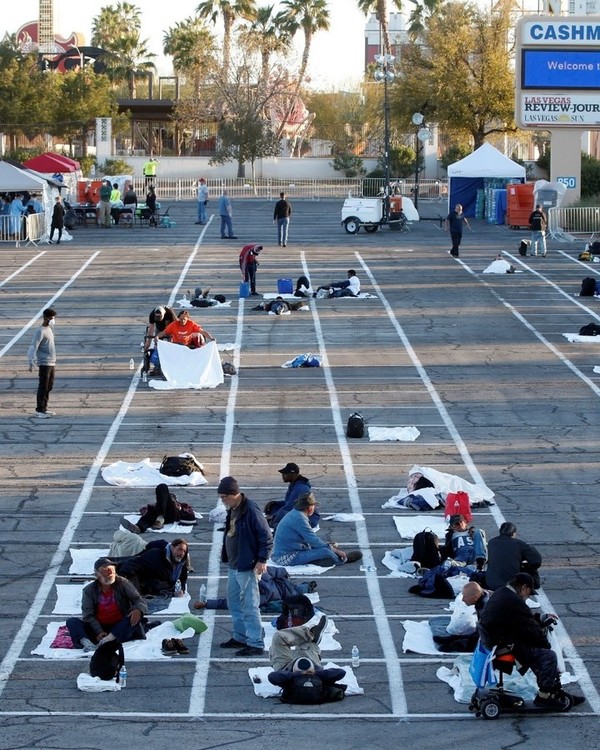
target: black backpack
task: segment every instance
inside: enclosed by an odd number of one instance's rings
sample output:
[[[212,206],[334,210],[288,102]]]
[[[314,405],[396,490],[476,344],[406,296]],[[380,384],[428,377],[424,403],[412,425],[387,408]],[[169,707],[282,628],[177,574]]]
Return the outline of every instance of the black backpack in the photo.
[[[347,685],[324,685],[322,680],[318,673],[302,673],[298,672],[293,674],[289,682],[284,688],[280,700],[285,703],[311,705],[343,700]]]
[[[580,328],[579,335],[584,336],[600,336],[600,325],[594,323],[590,323]]]
[[[580,296],[594,296],[596,292],[596,282],[595,278],[591,277],[587,277],[582,280],[581,285]]]
[[[363,417],[357,413],[352,413],[348,419],[346,432],[346,436],[350,438],[362,438],[364,435],[365,425]]]
[[[204,474],[202,468],[193,457],[189,455],[173,456],[169,457],[165,455],[159,468],[159,472],[164,475],[176,477],[188,475],[188,476],[194,472],[199,472]]]
[[[441,557],[439,549],[439,540],[436,534],[430,529],[426,529],[416,534],[413,540],[413,552],[411,560],[419,563],[421,567],[430,569],[436,567],[441,564]]]
[[[298,594],[285,598],[283,601],[281,614],[277,617],[276,624],[276,629],[280,630],[305,624],[307,622],[314,617],[315,611],[311,601],[305,594]]]
[[[125,662],[123,647],[120,641],[116,639],[98,646],[91,657],[90,666],[90,675],[93,677],[98,677],[102,680],[110,681],[114,679],[118,684],[119,680],[119,673]]]
[[[527,256],[529,249],[530,245],[530,241],[528,240],[521,240],[519,246],[519,254],[522,256]]]

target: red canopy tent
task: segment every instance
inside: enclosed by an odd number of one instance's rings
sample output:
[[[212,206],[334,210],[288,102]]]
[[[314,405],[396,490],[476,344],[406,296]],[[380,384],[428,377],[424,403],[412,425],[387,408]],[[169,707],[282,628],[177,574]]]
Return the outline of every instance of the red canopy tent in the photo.
[[[66,156],[50,153],[45,153],[24,162],[24,166],[42,173],[69,173],[74,172],[80,169],[80,163]]]

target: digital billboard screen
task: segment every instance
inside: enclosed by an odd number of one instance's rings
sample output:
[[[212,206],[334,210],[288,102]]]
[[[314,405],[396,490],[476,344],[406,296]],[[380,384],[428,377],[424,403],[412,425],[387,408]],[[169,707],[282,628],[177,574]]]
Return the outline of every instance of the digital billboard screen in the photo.
[[[600,90],[600,50],[592,50],[580,49],[575,50],[553,49],[523,49],[521,64],[521,89],[557,90]]]

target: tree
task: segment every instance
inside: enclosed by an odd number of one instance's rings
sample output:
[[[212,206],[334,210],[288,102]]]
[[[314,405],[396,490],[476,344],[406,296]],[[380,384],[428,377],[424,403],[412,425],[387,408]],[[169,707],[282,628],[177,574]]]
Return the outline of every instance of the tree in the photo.
[[[283,26],[279,16],[274,15],[274,5],[257,8],[256,14],[250,26],[240,28],[238,32],[239,43],[251,51],[257,51],[261,57],[261,78],[266,79],[272,55],[286,53],[291,45],[291,38],[288,32]]]
[[[393,111],[408,128],[412,112],[423,112],[427,119],[449,129],[469,133],[477,149],[491,133],[514,132],[514,73],[511,67],[509,37],[512,26],[510,0],[500,0],[491,11],[479,10],[475,5],[452,2],[441,7],[438,13],[428,19],[420,43],[412,42],[403,47],[398,79],[392,87]]]
[[[57,87],[57,94],[52,113],[53,123],[51,127],[52,133],[63,137],[71,144],[71,155],[73,139],[81,137],[83,157],[87,155],[87,134],[95,128],[96,117],[117,117],[117,103],[106,76],[95,74],[91,68],[84,69],[63,73],[55,72],[51,74],[55,79]]]
[[[391,54],[391,46],[389,32],[389,21],[388,0],[357,0],[358,8],[367,16],[374,12],[380,24],[383,50],[383,54]],[[402,0],[391,0],[393,6],[398,10],[402,10]]]
[[[153,60],[156,56],[147,49],[148,40],[140,39],[141,23],[141,10],[128,2],[120,2],[115,6],[102,7],[99,15],[92,20],[92,44],[112,53],[106,56],[107,74],[114,83],[126,82],[130,98],[137,98],[137,79],[149,78],[156,69]]]
[[[163,35],[163,50],[165,54],[173,56],[173,68],[180,75],[191,79],[194,91],[197,92],[202,82],[213,65],[215,50],[215,41],[213,36],[199,17],[191,17],[170,27]]]
[[[256,11],[255,0],[203,0],[197,8],[196,11],[202,19],[209,19],[215,25],[217,20],[221,16],[223,20],[224,31],[223,44],[223,69],[226,78],[229,74],[231,62],[231,47],[233,27],[237,19],[251,20],[255,17]]]

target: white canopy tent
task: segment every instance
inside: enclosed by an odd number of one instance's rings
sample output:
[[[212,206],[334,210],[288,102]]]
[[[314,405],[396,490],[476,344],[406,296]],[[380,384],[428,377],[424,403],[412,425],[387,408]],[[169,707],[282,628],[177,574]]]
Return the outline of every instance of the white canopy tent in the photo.
[[[465,215],[474,217],[477,191],[484,187],[484,180],[491,178],[524,182],[526,174],[525,168],[504,155],[490,144],[485,143],[468,156],[449,166],[447,170],[449,181],[449,207],[452,208],[458,203],[462,204]]]
[[[42,192],[47,183],[43,178],[34,176],[34,175],[11,165],[4,161],[0,161],[0,192],[20,192],[24,191],[35,192]]]

